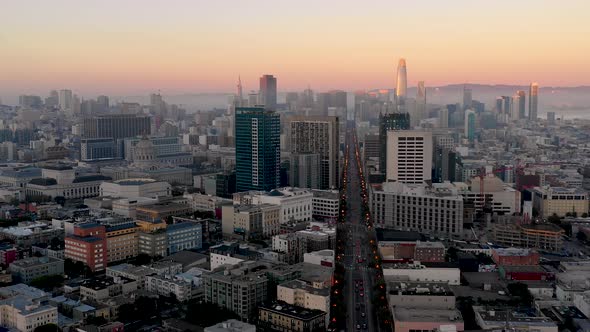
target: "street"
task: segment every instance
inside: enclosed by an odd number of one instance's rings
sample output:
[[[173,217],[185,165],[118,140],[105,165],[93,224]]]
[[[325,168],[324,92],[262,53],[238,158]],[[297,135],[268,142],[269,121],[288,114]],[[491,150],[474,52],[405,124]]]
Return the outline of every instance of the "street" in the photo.
[[[346,140],[346,157],[349,161],[345,179],[347,183],[346,189],[347,207],[346,220],[340,231],[346,232],[347,245],[344,254],[343,262],[346,273],[344,292],[344,297],[347,301],[347,331],[377,331],[378,327],[376,322],[375,311],[372,307],[373,287],[373,282],[375,275],[374,269],[367,267],[372,257],[367,228],[363,221],[361,208],[362,196],[357,159],[358,155],[357,146],[353,133],[354,129],[350,124]]]

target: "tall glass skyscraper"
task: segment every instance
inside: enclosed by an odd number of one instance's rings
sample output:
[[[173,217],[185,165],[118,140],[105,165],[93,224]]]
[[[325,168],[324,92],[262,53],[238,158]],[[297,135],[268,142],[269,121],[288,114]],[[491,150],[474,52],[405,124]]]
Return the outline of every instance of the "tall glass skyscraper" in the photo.
[[[529,120],[532,121],[536,121],[538,116],[538,90],[539,88],[538,83],[533,83],[530,85],[529,98]]]
[[[260,77],[259,90],[259,103],[265,106],[266,109],[273,110],[277,107],[277,79],[272,75],[264,75]]]
[[[236,188],[238,192],[253,190],[269,191],[278,187],[280,183],[280,117],[276,112],[259,107],[237,107],[235,113],[235,134],[236,156]]]
[[[406,62],[404,58],[401,58],[399,61],[397,71],[396,95],[398,103],[402,104],[407,95],[407,77]]]

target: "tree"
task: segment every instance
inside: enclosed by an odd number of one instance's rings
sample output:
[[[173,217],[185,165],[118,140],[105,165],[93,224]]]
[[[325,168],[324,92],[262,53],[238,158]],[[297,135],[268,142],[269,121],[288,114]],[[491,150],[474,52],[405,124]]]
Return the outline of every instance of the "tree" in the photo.
[[[62,330],[55,324],[50,323],[50,324],[41,325],[34,329],[34,332],[61,332]]]
[[[57,287],[59,287],[63,286],[64,281],[64,277],[61,275],[49,275],[47,276],[43,276],[33,279],[30,283],[31,286],[44,290],[50,291]]]
[[[548,222],[559,225],[561,224],[561,218],[555,213],[551,216],[547,218]]]

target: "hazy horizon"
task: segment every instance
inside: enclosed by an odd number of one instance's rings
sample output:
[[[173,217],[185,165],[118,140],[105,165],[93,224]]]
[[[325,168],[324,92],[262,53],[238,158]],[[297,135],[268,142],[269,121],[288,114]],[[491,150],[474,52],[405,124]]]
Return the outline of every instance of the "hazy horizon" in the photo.
[[[277,77],[279,91],[298,91],[310,85],[316,90],[341,89],[348,91],[373,87],[394,87],[397,60],[403,56],[408,61],[408,86],[415,86],[418,81],[425,81],[428,86],[469,83],[526,85],[534,81],[543,86],[576,86],[589,84],[590,24],[586,19],[590,3],[579,0],[563,2],[525,0],[516,2],[505,0],[486,3],[461,0],[443,2],[432,0],[401,5],[391,1],[378,0],[367,3],[352,1],[283,1],[258,0],[253,2],[176,0],[163,2],[113,1],[86,1],[82,7],[74,0],[56,0],[50,2],[10,1],[3,6],[3,27],[0,38],[3,51],[0,55],[0,97],[7,99],[22,94],[45,94],[52,89],[69,88],[83,96],[108,95],[138,95],[160,90],[165,94],[232,92],[235,88],[237,77],[241,75],[245,91],[257,90],[260,75],[270,73]]]

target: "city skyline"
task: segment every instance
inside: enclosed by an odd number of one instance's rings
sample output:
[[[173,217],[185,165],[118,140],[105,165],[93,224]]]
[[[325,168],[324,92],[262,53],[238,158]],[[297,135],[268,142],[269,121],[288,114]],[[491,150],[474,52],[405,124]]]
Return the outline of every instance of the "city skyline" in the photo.
[[[590,69],[585,60],[590,53],[590,48],[585,41],[590,25],[582,21],[590,5],[582,0],[562,3],[523,1],[516,3],[501,1],[489,5],[475,4],[465,1],[397,5],[381,1],[365,6],[344,2],[313,3],[313,12],[305,1],[267,7],[262,0],[259,6],[221,1],[214,3],[177,1],[173,3],[154,3],[139,12],[135,2],[116,3],[109,1],[88,3],[86,10],[78,10],[72,1],[55,1],[50,4],[40,3],[33,7],[19,3],[9,3],[5,8],[4,30],[0,35],[4,50],[0,64],[2,96],[6,98],[23,92],[36,94],[54,89],[73,88],[81,95],[116,94],[139,94],[160,89],[169,93],[233,92],[237,76],[241,75],[246,91],[256,89],[256,80],[261,73],[271,73],[280,79],[278,91],[302,90],[310,84],[318,90],[341,89],[349,91],[377,87],[394,87],[396,67],[399,57],[408,60],[408,87],[424,80],[427,86],[467,83],[516,84],[526,85],[535,80],[542,86],[577,86],[586,84]],[[75,9],[76,15],[67,14]]]

